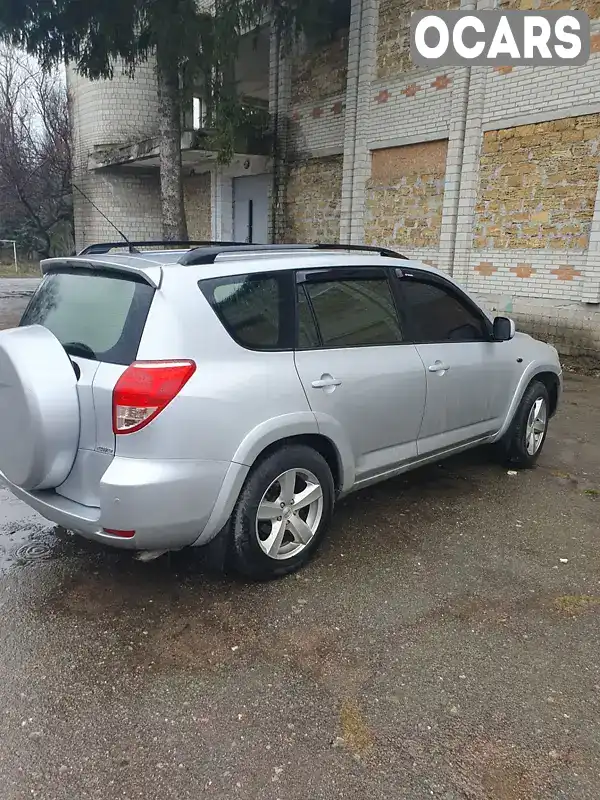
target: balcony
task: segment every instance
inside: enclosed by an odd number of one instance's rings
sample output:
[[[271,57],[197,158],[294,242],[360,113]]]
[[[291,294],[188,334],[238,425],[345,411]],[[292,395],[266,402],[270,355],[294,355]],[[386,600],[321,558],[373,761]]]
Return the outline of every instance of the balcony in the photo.
[[[272,152],[272,140],[268,100],[269,94],[269,60],[270,56],[269,29],[265,27],[242,38],[235,67],[236,90],[240,101],[241,121],[235,130],[233,146],[233,157],[270,156]],[[183,167],[195,168],[218,160],[220,148],[211,123],[213,115],[210,106],[202,96],[205,92],[200,78],[197,86],[195,80],[188,85],[189,95],[193,95],[183,112],[181,146]],[[154,136],[143,140],[114,144],[106,144],[95,147],[88,157],[88,169],[95,170],[120,167],[127,168],[158,169],[159,165],[159,138]]]
[[[98,170],[107,168],[124,167],[152,169],[159,167],[159,137],[151,137],[143,140],[122,144],[96,146],[88,157],[88,170]],[[272,140],[268,109],[255,105],[245,107],[245,121],[236,128],[234,139],[234,152],[236,156],[269,156],[272,151]],[[219,147],[213,128],[203,126],[196,129],[192,127],[183,130],[181,140],[182,163],[186,166],[197,166],[206,162],[218,161]]]

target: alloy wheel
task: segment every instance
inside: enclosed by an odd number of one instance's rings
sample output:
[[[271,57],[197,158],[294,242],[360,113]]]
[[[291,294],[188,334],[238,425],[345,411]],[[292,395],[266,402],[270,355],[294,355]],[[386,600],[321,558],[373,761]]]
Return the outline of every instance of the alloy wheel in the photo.
[[[543,441],[547,425],[547,406],[544,398],[538,397],[535,401],[532,406],[527,420],[525,436],[525,443],[527,452],[530,456],[534,456],[538,451]]]
[[[305,469],[290,469],[278,476],[270,485],[264,494],[258,506],[256,525],[257,540],[262,550],[268,557],[279,560],[288,559],[297,555],[309,545],[317,532],[323,513],[323,492],[320,482],[313,473]]]

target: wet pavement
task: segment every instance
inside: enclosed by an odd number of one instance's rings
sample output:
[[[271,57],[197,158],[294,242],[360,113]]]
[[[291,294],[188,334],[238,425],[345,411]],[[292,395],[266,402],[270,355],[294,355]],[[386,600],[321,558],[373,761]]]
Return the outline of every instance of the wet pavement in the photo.
[[[316,560],[296,576],[259,586],[209,574],[198,551],[174,554],[146,565],[57,530],[0,489],[0,794],[3,800],[83,798],[326,800],[337,798],[478,800],[593,799],[600,797],[600,559],[598,546],[600,515],[600,382],[590,378],[568,375],[564,401],[537,470],[510,475],[480,451],[349,496],[339,505],[331,531]]]
[[[39,280],[35,278],[20,278],[8,279],[0,278],[0,329],[18,325],[21,315],[38,284]]]

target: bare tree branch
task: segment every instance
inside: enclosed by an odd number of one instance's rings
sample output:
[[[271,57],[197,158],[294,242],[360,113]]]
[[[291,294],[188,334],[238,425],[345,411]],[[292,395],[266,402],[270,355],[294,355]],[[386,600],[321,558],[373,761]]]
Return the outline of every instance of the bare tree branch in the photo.
[[[59,226],[67,224],[72,237],[71,164],[70,132],[66,88],[59,74],[46,72],[30,57],[7,45],[0,45],[0,231],[9,231],[26,241],[30,248],[43,256],[49,255],[52,247],[52,234]]]

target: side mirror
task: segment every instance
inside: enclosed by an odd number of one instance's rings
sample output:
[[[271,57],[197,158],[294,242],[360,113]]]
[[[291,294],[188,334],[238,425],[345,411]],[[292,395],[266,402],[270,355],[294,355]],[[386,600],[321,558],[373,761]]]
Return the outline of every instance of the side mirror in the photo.
[[[499,316],[494,319],[493,326],[493,337],[495,341],[506,341],[513,338],[516,330],[514,321],[506,317]]]

